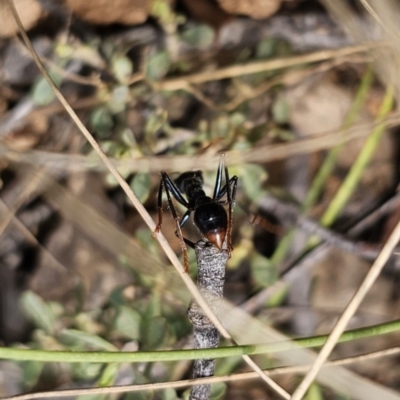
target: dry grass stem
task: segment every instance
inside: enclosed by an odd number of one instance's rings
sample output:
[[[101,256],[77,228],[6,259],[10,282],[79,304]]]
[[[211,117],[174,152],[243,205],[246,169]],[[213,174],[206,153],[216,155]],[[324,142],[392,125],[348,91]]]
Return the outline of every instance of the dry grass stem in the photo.
[[[227,151],[226,154],[230,165],[239,165],[249,163],[265,163],[280,160],[300,154],[306,154],[329,149],[340,143],[345,143],[351,140],[368,136],[377,123],[355,123],[351,128],[334,130],[291,142],[279,144],[262,146],[248,150],[234,151]],[[0,156],[11,162],[24,163],[45,167],[62,173],[83,171],[90,169],[102,171],[106,168],[91,156],[79,155],[71,155],[53,152],[48,152],[37,150],[33,150],[21,153],[0,144]],[[132,172],[157,172],[163,169],[170,171],[192,170],[193,169],[214,170],[218,164],[219,155],[204,154],[196,157],[180,155],[171,157],[165,156],[146,156],[136,159],[107,159],[116,168]],[[400,113],[396,112],[378,123],[383,123],[388,127],[394,127],[400,124]]]
[[[50,263],[49,265],[59,270],[59,271],[66,272],[67,268],[56,259],[37,239],[15,215],[14,215],[12,219],[11,223],[16,225],[17,229],[21,231],[27,241],[31,244],[39,248],[43,252],[44,256],[48,259]],[[12,210],[10,210],[6,204],[0,199],[0,211],[6,214],[12,214]]]
[[[33,193],[38,193],[41,187],[45,183],[43,179],[44,175],[44,169],[38,169],[40,170],[35,170],[27,175],[22,183],[23,189],[22,191],[14,201],[12,205],[8,210],[8,213],[4,215],[2,219],[0,219],[0,236],[2,235],[9,224],[14,217],[19,208],[31,197]]]
[[[269,71],[291,67],[301,64],[311,63],[323,61],[335,58],[345,57],[350,55],[370,51],[385,44],[381,42],[379,43],[369,43],[355,46],[351,46],[333,50],[323,50],[308,54],[257,62],[250,63],[243,65],[237,65],[220,69],[213,71],[207,71],[172,79],[169,79],[153,84],[156,90],[164,90],[168,91],[183,90],[187,90],[189,84],[197,84],[215,80],[231,78],[261,72]]]
[[[360,1],[373,18],[385,29],[385,27],[382,20],[381,19],[374,10],[367,0],[360,0]]]

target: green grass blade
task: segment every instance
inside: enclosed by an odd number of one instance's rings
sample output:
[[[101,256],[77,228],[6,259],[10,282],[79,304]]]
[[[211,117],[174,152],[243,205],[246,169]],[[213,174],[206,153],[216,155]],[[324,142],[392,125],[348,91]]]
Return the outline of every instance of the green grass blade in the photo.
[[[330,226],[335,220],[345,205],[358,184],[364,170],[370,161],[385,130],[386,125],[382,121],[392,109],[394,98],[393,88],[388,86],[384,98],[378,113],[377,122],[380,122],[371,133],[359,155],[349,172],[346,178],[333,199],[320,221],[323,226]]]

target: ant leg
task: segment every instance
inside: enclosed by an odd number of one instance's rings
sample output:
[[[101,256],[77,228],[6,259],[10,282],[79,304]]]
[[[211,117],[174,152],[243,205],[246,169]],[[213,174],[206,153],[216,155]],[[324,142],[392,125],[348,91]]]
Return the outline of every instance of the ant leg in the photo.
[[[233,176],[229,181],[229,185],[231,188],[232,197],[232,201],[233,207],[235,204],[236,194],[236,190],[237,186],[238,178],[237,176]],[[216,198],[217,201],[221,199],[227,192],[227,185],[223,185],[225,186],[221,189]],[[228,204],[228,201],[222,201],[221,204]]]
[[[220,200],[227,193],[227,201],[222,203],[228,204],[228,216],[227,239],[227,246],[230,257],[231,251],[233,250],[231,236],[232,238],[232,227],[233,213],[232,211],[235,203],[236,195],[236,191],[238,178],[235,176],[230,179],[228,170],[225,159],[225,155],[224,152],[221,156],[218,168],[215,187],[214,189],[213,200],[216,201]],[[225,173],[225,185],[221,190],[222,179],[223,169]]]
[[[175,183],[171,179],[165,172],[161,174],[165,180],[166,185],[175,199],[181,204],[188,209],[185,213],[181,219],[179,223],[179,231],[178,228],[175,232],[175,235],[188,246],[195,249],[195,243],[184,237],[181,232],[181,229],[185,224],[188,220],[192,211],[190,208],[189,203],[184,199]],[[185,247],[185,251],[182,246],[182,241],[181,245],[183,251],[185,261],[187,258],[186,249]],[[186,265],[185,268],[186,271]],[[188,267],[187,270],[188,273]],[[188,265],[188,260],[187,263]]]
[[[230,180],[227,168],[225,166],[225,178],[228,183],[221,189],[216,198],[219,203],[224,205],[228,204],[228,219],[227,236],[229,256],[233,249],[231,241],[232,233],[233,209],[235,205],[236,197],[236,192],[238,180],[238,176],[234,176]],[[219,201],[226,193],[227,195],[227,200],[223,201]]]
[[[162,180],[164,181],[164,185],[168,188],[175,199],[186,208],[189,208],[189,205],[180,192],[178,188],[168,175],[166,172],[161,172],[162,176]]]
[[[163,179],[161,179],[158,191],[157,201],[158,211],[158,222],[152,236],[154,240],[156,234],[160,232],[161,227],[162,223],[163,210],[162,209],[162,197],[163,183]]]
[[[185,238],[183,238],[186,245],[193,249],[195,248],[195,243]]]
[[[228,216],[227,239],[227,245],[229,257],[231,256],[231,252],[233,251],[232,240],[233,213],[233,207],[235,202],[236,194],[237,182],[237,178],[235,175],[230,181],[229,177],[229,173],[226,164],[224,165],[225,173],[226,191],[227,195],[228,207]],[[233,187],[232,189],[231,184]]]
[[[214,186],[213,200],[216,201],[221,189],[222,179],[223,171],[223,167],[225,164],[225,155],[223,152],[220,157],[220,159],[217,172],[215,187]]]
[[[229,257],[233,249],[231,241],[232,233],[233,208],[235,203],[236,195],[236,191],[238,178],[235,176],[230,179],[228,170],[225,159],[225,154],[221,154],[221,156],[218,168],[216,182],[213,196],[213,200],[217,202],[227,193],[227,200],[224,202],[219,202],[222,204],[228,204],[228,215],[227,238],[227,245]],[[221,189],[222,181],[223,169],[225,173],[225,184]]]
[[[189,273],[189,263],[186,244],[182,234],[180,225],[179,218],[172,200],[170,191],[170,187],[167,182],[166,178],[170,179],[166,173],[162,173],[162,177],[169,207],[176,224],[176,234],[179,239],[183,255],[184,263],[184,269],[186,273]],[[172,193],[175,198],[175,194],[173,191]],[[171,181],[172,185],[174,183]],[[182,196],[180,197],[184,200]],[[175,185],[172,186],[175,188]]]
[[[161,176],[162,175],[158,192],[158,223],[153,233],[153,237],[160,231],[162,223],[162,192],[164,188],[167,196],[167,201],[173,217],[175,221],[176,225],[176,234],[179,239],[184,259],[184,266],[185,272],[189,273],[189,263],[187,253],[187,248],[181,230],[181,223],[183,227],[183,225],[188,219],[190,214],[187,213],[186,212],[180,223],[179,218],[172,200],[171,194],[177,201],[189,209],[189,205],[180,193],[177,187],[169,177],[166,172],[161,172]]]
[[[189,218],[192,211],[191,209],[187,210],[181,219],[180,224],[179,222],[179,226],[182,230],[182,228]],[[195,243],[183,237],[183,239],[186,245],[194,249],[195,247]],[[175,232],[175,234],[179,239],[179,235],[177,229]]]
[[[179,223],[180,228],[182,228],[185,224],[189,218],[192,210],[188,209],[185,213],[181,219],[181,221]]]
[[[232,240],[232,227],[233,223],[232,218],[233,218],[232,205],[232,200],[231,187],[229,183],[229,176],[228,171],[226,165],[225,167],[225,177],[227,184],[226,183],[227,190],[228,212],[228,217],[227,238],[227,242],[228,254],[230,258],[231,256],[231,252],[233,251]]]
[[[162,223],[162,216],[163,212],[162,207],[162,191],[164,187],[166,191],[169,189],[176,200],[185,207],[189,209],[189,205],[180,193],[178,189],[174,183],[170,178],[167,173],[163,171],[161,174],[162,175],[159,187],[158,194],[157,202],[158,208],[158,222],[152,236],[160,232],[161,227]]]

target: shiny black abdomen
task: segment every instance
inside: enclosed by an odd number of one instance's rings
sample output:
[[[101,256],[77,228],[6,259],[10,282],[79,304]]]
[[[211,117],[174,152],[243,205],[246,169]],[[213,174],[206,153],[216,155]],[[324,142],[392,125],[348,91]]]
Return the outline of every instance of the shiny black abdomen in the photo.
[[[206,235],[212,232],[223,231],[227,231],[228,220],[227,213],[223,206],[218,203],[212,202],[203,204],[196,208],[194,212],[194,222],[195,224],[203,235]]]

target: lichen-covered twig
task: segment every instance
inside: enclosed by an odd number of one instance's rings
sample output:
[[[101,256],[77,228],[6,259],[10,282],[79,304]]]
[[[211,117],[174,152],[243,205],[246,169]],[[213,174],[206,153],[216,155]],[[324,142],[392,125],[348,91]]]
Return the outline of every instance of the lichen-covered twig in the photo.
[[[225,245],[221,251],[204,239],[196,243],[195,248],[196,257],[198,268],[198,287],[201,293],[208,302],[215,298],[222,298],[225,278],[225,267],[229,256]],[[215,328],[211,321],[206,317],[197,303],[193,302],[189,305],[188,315],[193,325],[194,331],[194,346],[196,349],[207,348],[214,348],[218,346],[220,335],[219,331]],[[215,359],[199,359],[194,362],[193,371],[193,378],[208,377],[213,376],[215,367]],[[190,400],[205,400],[210,398],[211,387],[209,383],[201,385],[196,385],[192,387],[190,395]]]

